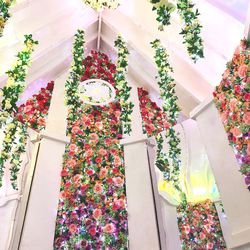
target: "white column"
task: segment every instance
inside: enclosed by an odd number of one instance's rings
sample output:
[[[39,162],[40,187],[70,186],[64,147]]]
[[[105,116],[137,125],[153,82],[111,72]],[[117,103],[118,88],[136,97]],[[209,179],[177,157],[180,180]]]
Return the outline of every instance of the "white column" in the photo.
[[[227,218],[230,233],[225,233],[225,239],[229,248],[236,248],[250,243],[250,194],[244,182],[244,178],[239,171],[240,168],[235,157],[232,147],[230,145],[218,112],[214,104],[211,100],[207,100],[191,113],[191,116],[196,119],[199,127],[204,144],[206,149],[210,164],[212,168],[225,210]]]
[[[22,235],[20,246],[19,250],[48,250],[53,249],[53,245],[55,226],[59,196],[61,178],[60,173],[62,168],[63,156],[65,149],[65,145],[68,141],[65,135],[66,129],[66,124],[67,110],[64,104],[64,86],[67,76],[66,72],[56,80],[47,123],[46,130],[42,135],[42,139],[37,160],[35,173],[32,186],[25,220]]]
[[[142,124],[139,106],[139,103],[137,91],[137,87],[133,85],[131,98],[135,105],[132,117],[133,126],[131,136],[123,140],[122,142],[124,146],[125,168],[126,180],[126,187],[128,207],[128,217],[129,239],[129,250],[136,250],[141,249],[146,250],[160,250],[158,231],[154,203],[154,199],[150,172],[150,168],[147,149],[147,138],[142,132]]]

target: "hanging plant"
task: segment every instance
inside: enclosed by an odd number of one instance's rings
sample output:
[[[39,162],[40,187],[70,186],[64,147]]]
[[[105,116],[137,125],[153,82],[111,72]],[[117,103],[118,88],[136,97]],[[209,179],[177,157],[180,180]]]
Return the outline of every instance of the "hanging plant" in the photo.
[[[161,31],[163,31],[165,26],[170,25],[171,13],[175,11],[176,8],[174,4],[171,3],[167,0],[150,0],[151,4],[153,5],[152,10],[157,12],[157,17],[156,19],[160,25],[159,25],[158,29]]]
[[[99,12],[104,10],[105,9],[115,9],[120,5],[120,1],[116,0],[83,0],[84,3],[94,9],[94,10]]]
[[[164,169],[164,174],[167,181],[171,181],[176,189],[181,192],[179,181],[180,170],[181,164],[180,158],[181,150],[180,145],[180,140],[178,135],[175,131],[174,127],[177,123],[177,120],[179,116],[180,109],[177,103],[178,99],[175,92],[175,84],[174,80],[171,75],[173,70],[169,63],[168,59],[169,57],[165,48],[161,45],[160,40],[154,40],[151,44],[155,51],[155,62],[157,66],[158,70],[158,75],[157,79],[160,90],[160,94],[163,101],[163,110],[167,115],[170,126],[168,130],[166,130],[166,136],[169,146],[168,158],[163,151],[163,139],[160,134],[156,138],[158,144],[158,148],[157,157],[156,163],[161,166],[161,170]]]
[[[203,50],[204,50],[202,37],[201,36],[201,32],[202,26],[199,22],[198,16],[200,15],[198,9],[194,9],[194,5],[191,1],[187,0],[178,0],[177,3],[177,9],[180,16],[183,22],[183,26],[182,30],[180,34],[183,35],[183,39],[184,39],[183,43],[186,44],[188,53],[192,60],[195,62],[200,58],[204,58],[204,54]]]
[[[118,89],[117,95],[117,99],[120,101],[122,112],[121,116],[121,120],[123,125],[123,132],[124,134],[128,134],[132,131],[131,126],[131,113],[132,115],[134,105],[130,100],[129,102],[130,94],[132,88],[128,86],[128,84],[126,80],[126,76],[128,71],[128,58],[129,52],[126,45],[120,34],[115,42],[115,46],[118,51],[118,58],[117,67],[114,79],[115,79],[116,84],[116,88]]]
[[[38,42],[33,40],[32,35],[25,35],[25,47],[22,51],[18,53],[16,62],[12,70],[7,71],[8,79],[7,84],[1,89],[2,101],[2,112],[0,112],[0,123],[1,127],[7,125],[4,132],[5,136],[4,137],[2,150],[0,154],[0,188],[2,185],[2,180],[4,173],[4,165],[10,158],[12,166],[10,171],[13,187],[16,188],[16,175],[18,171],[18,167],[21,161],[20,159],[16,161],[10,157],[22,157],[16,153],[22,152],[20,148],[25,147],[26,140],[20,138],[25,135],[21,135],[18,131],[20,132],[18,121],[14,118],[13,118],[17,110],[18,110],[16,102],[17,102],[25,87],[25,79],[27,75],[27,71],[29,66],[31,62],[31,55],[34,50],[34,45],[38,44]],[[18,139],[19,139],[19,148],[15,148],[16,154],[11,154],[12,149]]]
[[[149,0],[153,5],[152,10],[157,12],[157,17],[156,19],[159,23],[159,30],[163,31],[165,26],[170,25],[171,14],[176,8],[178,12],[182,21],[182,26],[183,26],[182,30],[180,34],[182,35],[184,40],[183,43],[186,44],[187,50],[189,55],[191,59],[195,62],[200,58],[204,58],[204,52],[203,41],[201,36],[201,32],[202,26],[199,21],[198,17],[200,16],[198,9],[195,9],[195,5],[189,0],[177,0],[177,4],[176,6],[168,0]]]
[[[6,23],[10,17],[10,15],[9,11],[11,6],[14,2],[14,0],[1,0],[0,3],[0,37],[3,35],[3,31],[6,24]]]

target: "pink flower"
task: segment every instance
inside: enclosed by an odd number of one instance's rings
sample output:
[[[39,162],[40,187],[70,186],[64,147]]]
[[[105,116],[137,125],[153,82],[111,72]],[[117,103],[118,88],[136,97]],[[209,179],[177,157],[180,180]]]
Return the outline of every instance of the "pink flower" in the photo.
[[[101,179],[105,178],[106,177],[108,173],[108,169],[106,168],[101,168],[100,173],[101,174],[99,174]]]
[[[69,151],[76,151],[77,147],[75,144],[71,144],[69,147]]]
[[[101,209],[95,209],[93,212],[93,217],[97,220],[102,216],[102,212]]]
[[[248,69],[248,66],[244,64],[245,65],[241,65],[238,69],[238,75],[243,78],[246,77]]]
[[[37,120],[39,125],[41,126],[45,126],[46,124],[46,122],[44,118],[40,117],[39,116],[38,120]]]
[[[250,112],[246,112],[243,116],[243,122],[248,125],[250,125]]]
[[[230,74],[230,72],[228,68],[224,73],[223,75],[223,79],[229,78],[228,77]]]
[[[107,151],[103,148],[100,148],[99,153],[100,154],[103,156],[107,155]]]
[[[89,229],[89,233],[93,236],[97,235],[96,234],[96,229],[97,228],[93,227]]]
[[[64,177],[68,175],[68,170],[64,169],[61,171],[61,176]]]
[[[113,179],[113,183],[116,185],[114,186],[121,187],[124,185],[124,179],[123,179],[120,177],[114,177]]]
[[[228,112],[224,112],[222,113],[221,114],[221,118],[223,123],[227,123],[228,119]]]
[[[202,231],[199,235],[201,240],[203,240],[207,237],[206,236]]]
[[[71,167],[75,167],[76,163],[76,160],[72,159],[68,161],[69,166]]]
[[[101,194],[103,192],[103,188],[101,184],[96,184],[94,187],[94,192],[98,194]]]
[[[115,228],[114,224],[110,223],[108,224],[103,228],[103,232],[107,233],[111,233],[109,234],[114,233],[115,229]]]
[[[103,123],[101,122],[96,122],[95,125],[98,130],[102,130],[103,128]]]
[[[234,137],[238,137],[242,134],[241,130],[237,127],[235,127],[230,130],[230,131],[233,135]]]
[[[124,199],[119,199],[115,202],[118,207],[124,209],[126,204]]]
[[[79,133],[77,132],[81,129],[77,126],[74,126],[72,129],[72,133],[76,133],[74,134]]]
[[[207,244],[207,249],[213,249],[214,245],[213,243],[209,242]]]
[[[80,181],[81,179],[81,175],[80,174],[76,174],[73,178],[73,182],[75,182],[75,183]]]
[[[236,109],[237,105],[237,99],[232,99],[230,102],[229,106],[231,111],[234,111]]]
[[[87,159],[88,158],[92,157],[94,153],[92,149],[90,149],[88,150],[84,153],[84,155]]]
[[[114,159],[114,166],[119,166],[123,163],[122,162],[119,156],[115,156]]]
[[[77,226],[74,224],[72,224],[69,226],[69,230],[71,234],[75,234],[77,231]]]
[[[250,157],[250,144],[248,144],[247,147],[247,155],[249,155]]]

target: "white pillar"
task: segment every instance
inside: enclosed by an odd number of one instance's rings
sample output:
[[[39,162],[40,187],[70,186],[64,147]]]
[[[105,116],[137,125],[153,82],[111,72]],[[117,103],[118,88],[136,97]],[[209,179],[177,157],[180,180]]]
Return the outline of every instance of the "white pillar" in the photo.
[[[131,136],[123,140],[122,143],[124,146],[125,168],[126,180],[126,190],[128,206],[128,218],[129,240],[129,250],[135,250],[141,249],[146,250],[158,250],[160,249],[156,215],[155,213],[154,198],[151,179],[150,168],[147,149],[147,138],[142,132],[142,124],[137,91],[137,87],[133,85],[131,97],[135,105],[132,116],[132,123],[133,123]]]
[[[68,141],[65,135],[66,129],[67,110],[64,104],[64,86],[67,76],[66,72],[56,80],[49,113],[48,120],[45,132],[43,133],[36,165],[36,169],[34,177],[28,205],[19,250],[49,250],[53,248],[55,225],[59,195],[61,178],[60,174],[62,168],[63,156],[65,149],[65,145]]]
[[[250,194],[244,182],[244,178],[239,171],[240,168],[235,157],[232,147],[229,144],[228,138],[222,123],[218,112],[214,104],[211,100],[207,100],[194,110],[190,115],[197,121],[205,147],[207,151],[208,158],[213,171],[225,210],[227,218],[230,233],[225,233],[225,239],[229,248],[236,248],[250,243]]]

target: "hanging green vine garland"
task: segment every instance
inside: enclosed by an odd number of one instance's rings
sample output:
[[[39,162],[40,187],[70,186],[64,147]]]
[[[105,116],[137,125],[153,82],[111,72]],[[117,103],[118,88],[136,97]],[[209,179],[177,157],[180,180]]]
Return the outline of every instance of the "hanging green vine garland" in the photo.
[[[10,164],[11,165],[10,170],[11,178],[10,178],[13,189],[17,190],[17,183],[18,173],[19,173],[22,162],[22,155],[25,151],[28,136],[27,129],[26,125],[19,122],[17,122],[16,132],[16,136],[18,139],[17,143],[16,143],[14,148],[13,149]]]
[[[183,27],[180,34],[182,35],[184,40],[183,43],[186,44],[188,53],[192,60],[195,62],[200,58],[204,58],[204,52],[203,41],[201,37],[201,32],[202,26],[199,21],[198,16],[200,15],[198,10],[195,6],[190,0],[177,0],[177,6],[170,2],[166,0],[149,0],[153,5],[152,10],[157,12],[157,17],[156,19],[159,23],[159,30],[163,31],[165,26],[170,25],[171,13],[177,10],[183,23]]]
[[[128,101],[130,97],[131,87],[129,87],[127,82],[126,80],[126,76],[128,69],[128,58],[129,52],[127,48],[126,44],[120,34],[115,42],[115,47],[117,48],[118,52],[117,72],[115,73],[115,77],[114,77],[117,85],[116,86],[119,91],[117,93],[117,97],[120,102],[122,111],[121,118],[120,118],[122,122],[123,126],[123,132],[124,134],[128,134],[132,131],[131,126],[131,115],[133,111],[133,107],[134,107],[133,103]]]
[[[26,79],[28,69],[31,63],[31,55],[34,50],[34,46],[38,44],[38,41],[33,40],[32,35],[25,35],[25,40],[24,42],[25,46],[23,50],[17,54],[17,60],[12,70],[7,71],[8,79],[6,84],[1,90],[1,95],[3,96],[1,108],[3,112],[1,112],[0,117],[0,124],[2,125],[8,116],[9,115],[13,115],[13,113],[17,111],[17,107],[16,103],[23,92],[25,87],[25,77]]]
[[[9,10],[14,1],[15,0],[0,0],[0,38],[3,34],[3,31],[6,23],[10,17],[10,15]]]
[[[161,31],[163,31],[165,26],[170,25],[171,13],[175,11],[176,7],[175,8],[174,4],[167,2],[169,1],[155,0],[150,0],[153,6],[152,9],[154,12],[155,10],[157,14],[157,18],[156,19],[159,23],[160,24],[158,28]]]
[[[84,31],[80,30],[78,30],[75,36],[75,41],[74,41],[72,53],[73,53],[73,61],[71,67],[70,75],[65,85],[66,97],[65,102],[66,100],[66,104],[70,110],[68,114],[68,123],[72,124],[72,123],[78,119],[78,108],[81,108],[81,102],[80,98],[78,94],[78,89],[81,75],[82,75],[84,67],[82,63],[84,59],[84,46],[85,42],[84,37]],[[71,128],[71,126],[67,126],[67,128]],[[66,132],[69,133],[69,131]]]
[[[13,188],[16,188],[16,176],[19,171],[19,167],[21,163],[21,151],[24,150],[26,143],[25,137],[26,135],[26,131],[23,135],[20,130],[19,122],[14,119],[14,114],[18,109],[16,103],[23,92],[25,87],[25,79],[27,75],[27,71],[29,66],[31,62],[31,55],[34,50],[34,45],[38,44],[38,41],[33,40],[32,35],[25,35],[25,47],[22,51],[17,54],[17,60],[12,70],[7,71],[8,79],[6,86],[1,89],[2,101],[2,112],[0,112],[0,126],[6,126],[4,133],[5,135],[3,143],[3,147],[0,156],[0,188],[2,185],[2,180],[4,173],[4,166],[7,160],[11,159],[11,167],[10,172],[12,184]],[[15,139],[19,140],[19,144],[17,146],[14,150],[15,153],[11,154],[12,148],[15,143],[16,145]],[[24,129],[20,129],[22,130],[24,133]],[[11,158],[13,157],[16,159]]]
[[[175,132],[174,127],[177,123],[177,120],[179,115],[180,109],[177,103],[178,99],[175,92],[175,85],[174,80],[170,75],[173,71],[173,70],[169,63],[168,59],[168,55],[165,48],[161,45],[160,40],[154,40],[151,44],[155,51],[155,62],[157,66],[158,70],[158,84],[160,88],[160,94],[163,101],[163,109],[166,114],[168,118],[168,122],[172,125],[170,127],[166,132],[166,138],[168,141],[169,146],[169,150],[168,157],[163,151],[163,139],[161,135],[156,136],[158,150],[157,151],[157,158],[156,163],[160,169],[165,169],[164,173],[167,180],[173,182],[174,186],[177,190],[181,192],[179,181],[180,169],[181,165],[180,158],[181,150],[179,145],[180,141],[178,134]],[[186,195],[182,194],[183,198]],[[172,166],[170,170],[170,165]]]
[[[200,58],[204,58],[203,47],[203,41],[201,37],[201,32],[202,26],[199,22],[198,17],[200,14],[198,10],[199,9],[194,9],[194,5],[191,1],[187,0],[178,0],[177,3],[177,9],[180,16],[183,22],[184,27],[183,28],[180,34],[183,35],[184,41],[183,43],[186,44],[188,53],[194,62],[195,62]]]

